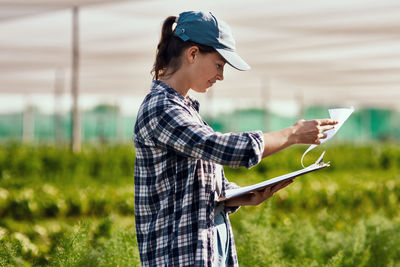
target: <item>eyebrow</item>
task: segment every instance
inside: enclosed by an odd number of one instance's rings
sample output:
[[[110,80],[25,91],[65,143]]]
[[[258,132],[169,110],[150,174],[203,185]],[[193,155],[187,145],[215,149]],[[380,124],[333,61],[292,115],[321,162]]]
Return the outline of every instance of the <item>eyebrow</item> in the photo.
[[[225,59],[224,61],[223,57],[222,59],[217,59],[217,63],[227,64],[225,63],[227,63]]]
[[[217,51],[218,58],[216,59],[224,63],[228,63],[227,62]]]

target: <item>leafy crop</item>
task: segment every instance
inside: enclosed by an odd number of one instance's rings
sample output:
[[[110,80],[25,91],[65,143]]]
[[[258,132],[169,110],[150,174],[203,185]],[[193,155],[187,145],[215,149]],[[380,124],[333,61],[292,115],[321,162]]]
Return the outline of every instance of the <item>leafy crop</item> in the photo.
[[[0,266],[140,266],[134,227],[134,198],[133,177],[134,153],[132,145],[86,146],[80,154],[72,154],[67,147],[35,146],[12,144],[4,144],[0,149]],[[243,207],[230,216],[232,223],[240,266],[399,266],[400,259],[400,146],[388,144],[359,145],[339,144],[327,148],[326,161],[331,161],[331,167],[295,179],[294,183],[277,194],[265,203],[256,207]],[[300,146],[287,149],[268,158],[249,170],[242,168],[237,169],[225,168],[227,178],[243,186],[295,170],[300,168],[300,157],[305,148]],[[319,148],[307,155],[305,160],[308,165],[323,151]]]

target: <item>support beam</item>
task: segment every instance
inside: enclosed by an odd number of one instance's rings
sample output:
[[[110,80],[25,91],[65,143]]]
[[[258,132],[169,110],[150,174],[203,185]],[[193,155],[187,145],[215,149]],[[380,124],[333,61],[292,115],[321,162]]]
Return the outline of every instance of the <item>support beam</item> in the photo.
[[[28,100],[27,100],[25,106],[23,113],[23,117],[22,134],[22,138],[24,143],[33,143],[35,138],[34,134],[35,126],[35,108],[32,104],[30,100]],[[31,97],[29,96],[28,95],[28,99]]]
[[[73,103],[72,112],[72,152],[79,152],[81,148],[81,124],[79,106],[79,8],[75,6],[72,10],[72,60],[71,83],[71,87]]]

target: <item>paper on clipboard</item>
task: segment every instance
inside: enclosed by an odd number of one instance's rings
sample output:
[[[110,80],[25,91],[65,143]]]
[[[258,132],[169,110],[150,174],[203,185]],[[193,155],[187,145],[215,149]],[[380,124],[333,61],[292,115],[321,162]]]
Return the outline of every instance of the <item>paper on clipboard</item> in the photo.
[[[245,187],[234,189],[226,190],[224,198],[221,198],[217,201],[223,201],[235,197],[248,193],[255,191],[261,190],[266,187],[273,185],[282,181],[288,180],[305,174],[311,172],[330,166],[329,163],[323,163],[323,157],[326,151],[324,151],[315,163],[305,168],[277,177],[270,179],[260,183]]]
[[[344,123],[350,116],[353,112],[354,111],[354,107],[350,107],[352,108],[343,108],[329,109],[330,118],[339,122],[334,127],[334,128],[329,130],[325,132],[327,134],[327,138],[321,139],[320,138],[321,144],[327,141],[333,137],[338,131]],[[304,169],[303,160],[304,158],[307,153],[317,146],[318,145],[311,145],[303,154],[301,160],[301,164]]]

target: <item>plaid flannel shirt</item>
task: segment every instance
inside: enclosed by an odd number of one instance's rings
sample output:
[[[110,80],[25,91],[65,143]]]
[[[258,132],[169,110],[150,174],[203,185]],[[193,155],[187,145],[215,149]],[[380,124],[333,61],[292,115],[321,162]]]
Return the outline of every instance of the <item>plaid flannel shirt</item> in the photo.
[[[261,160],[264,145],[262,131],[239,133],[217,133],[200,118],[198,102],[189,97],[184,97],[161,81],[153,81],[151,91],[145,98],[139,110],[134,130],[134,139],[136,155],[134,179],[135,187],[135,209],[136,233],[142,266],[213,266],[213,236],[214,208],[216,196],[216,175],[222,175],[222,197],[226,189],[238,187],[233,183],[227,182],[222,168],[217,168],[217,164],[235,167],[243,166],[250,168]],[[238,264],[231,226],[228,218],[228,228],[230,232],[230,251],[229,266],[237,266]],[[231,213],[236,208],[226,208],[224,212]],[[216,169],[223,173],[216,174]]]

